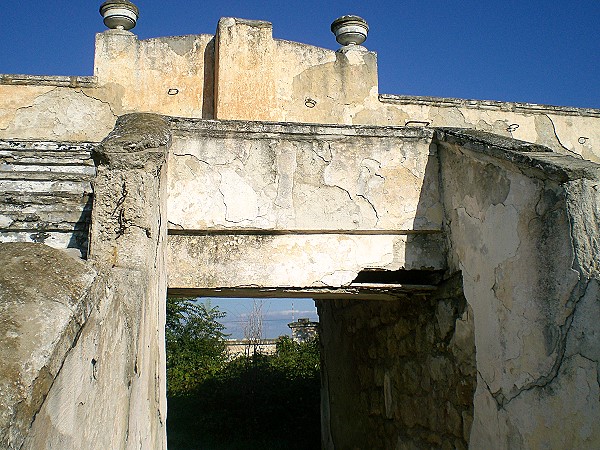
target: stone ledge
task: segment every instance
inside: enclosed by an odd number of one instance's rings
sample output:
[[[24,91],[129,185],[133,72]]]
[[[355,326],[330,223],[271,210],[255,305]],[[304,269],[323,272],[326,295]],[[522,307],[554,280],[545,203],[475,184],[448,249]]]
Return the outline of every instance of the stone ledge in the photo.
[[[0,74],[0,85],[20,85],[43,86],[52,86],[78,88],[83,87],[96,87],[98,83],[96,76],[60,76],[38,75],[10,74]]]
[[[475,108],[485,110],[496,110],[509,112],[532,113],[554,113],[563,115],[584,116],[600,117],[600,109],[557,106],[530,103],[510,102],[506,102],[490,100],[483,100],[420,96],[397,95],[387,94],[379,94],[379,102],[386,103],[404,105],[420,105],[436,107],[456,107]]]
[[[559,182],[580,179],[600,180],[600,165],[586,160],[575,158],[571,156],[558,154],[543,146],[500,136],[495,134],[479,131],[457,128],[437,128],[435,132],[435,138],[437,142],[453,145],[477,153],[489,156],[515,164],[519,169],[527,171],[528,175],[538,178],[550,178]]]
[[[352,125],[320,124],[281,122],[242,121],[238,120],[219,120],[197,119],[174,117],[165,117],[170,123],[173,132],[194,133],[201,135],[209,134],[215,136],[231,133],[253,133],[256,138],[265,138],[264,134],[284,135],[306,135],[312,140],[320,137],[327,138],[338,135],[344,137],[362,136],[371,137],[398,137],[419,139],[433,137],[433,132],[432,128],[416,127],[386,126]],[[250,138],[254,136],[244,136]]]

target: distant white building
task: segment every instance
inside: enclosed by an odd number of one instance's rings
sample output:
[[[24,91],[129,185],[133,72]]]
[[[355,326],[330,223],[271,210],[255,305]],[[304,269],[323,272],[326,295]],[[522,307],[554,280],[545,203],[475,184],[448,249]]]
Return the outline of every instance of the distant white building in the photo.
[[[253,341],[247,339],[227,340],[227,351],[230,359],[234,359],[240,356],[248,356],[253,355],[256,347],[256,353],[264,355],[270,355],[276,353],[276,347],[277,339],[262,339],[255,344]]]

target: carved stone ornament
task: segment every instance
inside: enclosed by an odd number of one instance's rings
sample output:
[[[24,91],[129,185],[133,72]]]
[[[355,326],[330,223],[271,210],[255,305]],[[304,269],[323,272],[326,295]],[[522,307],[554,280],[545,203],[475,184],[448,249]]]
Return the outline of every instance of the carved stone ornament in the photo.
[[[353,15],[346,15],[336,19],[331,25],[331,30],[336,37],[337,42],[343,46],[352,45],[361,45],[367,38],[369,27],[366,21],[361,17]]]
[[[127,0],[106,0],[100,7],[100,13],[103,17],[104,24],[111,29],[129,30],[135,27],[139,14],[139,9],[131,2]]]

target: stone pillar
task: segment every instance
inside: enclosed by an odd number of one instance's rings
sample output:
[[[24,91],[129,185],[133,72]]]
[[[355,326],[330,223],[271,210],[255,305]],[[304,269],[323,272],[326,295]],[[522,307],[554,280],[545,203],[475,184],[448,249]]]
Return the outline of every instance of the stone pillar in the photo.
[[[274,72],[275,45],[272,36],[272,26],[269,22],[229,18],[222,18],[219,22],[216,35],[215,58],[215,119],[256,120],[277,120],[278,111],[276,93],[276,82]]]
[[[115,128],[99,146],[95,154],[98,166],[90,243],[90,259],[108,279],[108,289],[113,289],[116,301],[126,304],[122,320],[128,324],[129,342],[121,342],[126,346],[116,351],[129,352],[130,378],[128,428],[126,448],[166,448],[166,391],[165,346],[166,272],[164,260],[166,235],[166,162],[167,151],[171,138],[168,122],[160,116],[152,114],[129,114],[119,118]]]
[[[85,303],[85,321],[65,359],[24,442],[23,449],[166,449],[166,392],[165,347],[166,273],[164,260],[166,233],[166,158],[171,136],[168,122],[160,116],[152,114],[130,114],[119,118],[114,129],[95,150],[94,156],[97,166],[97,177],[95,181],[89,260],[98,274]]]

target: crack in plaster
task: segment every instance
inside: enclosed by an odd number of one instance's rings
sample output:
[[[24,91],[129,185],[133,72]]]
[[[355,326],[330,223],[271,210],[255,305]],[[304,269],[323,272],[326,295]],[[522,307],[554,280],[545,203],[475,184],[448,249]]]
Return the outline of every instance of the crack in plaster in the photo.
[[[549,372],[526,384],[517,390],[514,394],[509,397],[505,396],[501,389],[494,393],[490,392],[497,404],[498,409],[505,409],[507,405],[511,403],[514,399],[520,396],[525,392],[531,391],[535,389],[542,389],[553,383],[558,377],[564,362],[575,355],[565,356],[568,338],[579,301],[586,295],[589,282],[586,282],[583,291],[575,302],[571,311],[565,320],[564,324],[559,327],[561,331],[561,338],[558,345],[558,353],[555,361]],[[581,288],[581,282],[573,289],[574,292],[577,288]],[[482,376],[482,380],[487,384]]]
[[[223,182],[223,177],[221,172],[218,172],[219,176],[219,183],[217,188],[222,198],[222,202],[224,206],[225,210],[225,213],[224,218],[226,222],[235,224],[245,222],[243,221],[248,219],[242,218],[241,220],[237,221],[231,220],[228,216],[229,210],[228,212],[228,207],[225,195],[221,188],[221,186]]]
[[[324,156],[320,155],[313,147],[312,151],[317,157],[327,164],[330,164],[332,160],[332,159],[327,160]],[[327,147],[331,157],[331,146],[328,142]]]
[[[189,157],[194,159],[209,166],[211,165],[210,163],[201,159],[196,155],[195,155],[188,153],[173,153],[173,156],[184,157]],[[215,165],[219,165],[219,164],[215,164]],[[225,165],[223,164],[221,164],[221,165]]]
[[[102,100],[91,95],[89,95],[82,90],[84,89],[78,89],[77,91],[82,94],[86,97],[100,102],[100,103],[108,105],[109,109],[111,113],[115,119],[119,117],[116,115],[110,102]]]
[[[354,202],[354,200],[352,197],[351,193],[346,189],[338,185],[334,184],[324,184],[327,186],[338,188],[347,194],[350,201]]]
[[[182,230],[184,229],[183,225],[180,224],[172,221],[170,220],[168,220],[168,225],[170,229],[172,224],[173,228],[174,227],[178,228]]]
[[[357,194],[356,196],[363,199],[364,200],[369,204],[373,211],[375,215],[376,219],[374,227],[375,226],[376,228],[379,222],[380,218],[377,211],[376,207],[374,205],[365,195],[361,194]]]
[[[561,141],[558,135],[556,128],[556,126],[551,117],[547,114],[543,114],[550,122],[552,126],[555,137],[559,145],[564,149],[575,157],[580,158],[578,159],[583,159],[583,157],[574,151],[566,147]]]

